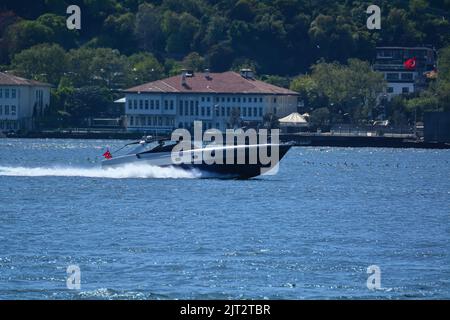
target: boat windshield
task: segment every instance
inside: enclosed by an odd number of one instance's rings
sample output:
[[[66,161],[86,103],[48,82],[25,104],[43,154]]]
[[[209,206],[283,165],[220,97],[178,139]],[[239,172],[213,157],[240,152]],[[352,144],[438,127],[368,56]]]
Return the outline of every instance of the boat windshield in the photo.
[[[165,151],[169,152],[173,149],[172,148],[178,143],[173,141],[167,140],[163,140],[165,141],[155,141],[149,142],[141,141],[135,149],[130,152],[130,154],[135,154],[156,151],[164,152]]]

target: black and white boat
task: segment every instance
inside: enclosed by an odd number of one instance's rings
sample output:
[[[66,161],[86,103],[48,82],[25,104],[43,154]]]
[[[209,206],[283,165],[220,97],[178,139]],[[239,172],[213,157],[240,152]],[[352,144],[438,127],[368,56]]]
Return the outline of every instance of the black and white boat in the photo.
[[[102,168],[107,169],[133,164],[145,165],[161,167],[174,167],[186,170],[196,170],[230,178],[245,179],[255,177],[268,172],[278,165],[278,163],[291,148],[292,144],[288,143],[274,144],[270,143],[264,144],[256,144],[234,145],[230,146],[211,143],[207,145],[197,145],[191,142],[189,148],[185,148],[181,151],[174,151],[174,149],[180,142],[176,142],[169,140],[161,140],[150,137],[145,137],[141,140],[127,144],[117,151],[135,146],[131,151],[123,153],[117,156],[112,154],[107,151],[104,155],[106,159],[102,161]],[[267,160],[269,156],[270,161]]]

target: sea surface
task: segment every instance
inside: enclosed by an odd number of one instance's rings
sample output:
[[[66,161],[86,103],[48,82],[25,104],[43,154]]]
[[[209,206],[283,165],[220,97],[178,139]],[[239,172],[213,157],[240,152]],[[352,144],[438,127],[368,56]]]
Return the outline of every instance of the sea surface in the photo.
[[[100,168],[101,156],[108,146],[113,150],[122,145],[123,141],[90,140],[0,139],[0,299],[437,299],[450,298],[450,150],[435,150],[293,147],[282,161],[277,175],[245,180],[204,179],[202,173],[150,167],[105,171]],[[80,289],[68,289],[67,282],[69,265],[80,268]],[[372,291],[367,288],[368,266],[379,267],[380,286]]]

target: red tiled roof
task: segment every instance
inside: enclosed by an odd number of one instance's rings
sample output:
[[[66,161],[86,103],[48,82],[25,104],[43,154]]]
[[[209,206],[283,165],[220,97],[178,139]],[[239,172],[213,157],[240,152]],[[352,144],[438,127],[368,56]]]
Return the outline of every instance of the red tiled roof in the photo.
[[[28,86],[52,86],[49,84],[33,80],[31,80],[15,76],[9,73],[0,72],[0,85],[7,85]]]
[[[246,78],[235,72],[230,71],[222,73],[209,73],[209,77],[206,77],[206,73],[196,73],[191,77],[186,77],[186,85],[182,85],[182,76],[180,75],[144,84],[125,90],[125,92],[132,93],[136,92],[147,93],[208,93],[249,94],[270,94],[277,95],[281,94],[290,95],[298,95],[298,93],[290,90],[269,84],[258,80]]]

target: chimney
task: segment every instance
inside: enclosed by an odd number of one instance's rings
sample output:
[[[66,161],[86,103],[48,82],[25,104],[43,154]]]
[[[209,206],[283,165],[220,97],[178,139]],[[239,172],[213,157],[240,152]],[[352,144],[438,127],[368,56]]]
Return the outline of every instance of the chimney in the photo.
[[[240,70],[240,74],[243,78],[248,79],[254,79],[254,73],[252,69],[246,68],[244,68]]]
[[[211,79],[210,74],[210,70],[209,69],[205,69],[204,71],[205,75],[205,77],[208,81],[209,80]]]
[[[183,72],[181,76],[181,84],[182,86],[186,86],[187,85],[186,80],[186,74]]]
[[[191,69],[182,69],[182,74],[186,75],[184,76],[187,77],[193,77],[194,75],[194,71]]]

